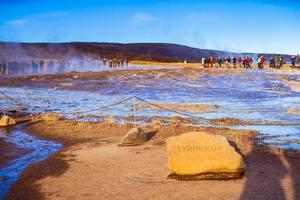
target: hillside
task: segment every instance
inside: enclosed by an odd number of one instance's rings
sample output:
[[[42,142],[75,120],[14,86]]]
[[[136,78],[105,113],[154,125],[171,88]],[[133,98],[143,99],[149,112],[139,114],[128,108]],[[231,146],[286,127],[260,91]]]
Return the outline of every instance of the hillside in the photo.
[[[133,43],[129,44],[113,43],[85,43],[81,42],[67,43],[16,43],[0,42],[0,60],[9,60],[14,59],[18,60],[23,59],[61,59],[76,58],[83,59],[88,58],[92,59],[105,58],[125,58],[131,60],[157,61],[164,62],[181,62],[185,60],[192,62],[200,62],[202,57],[213,56],[237,56],[242,54],[215,50],[199,49],[181,45],[164,43]],[[257,54],[247,53],[246,55],[257,57]],[[267,58],[272,54],[264,54]],[[290,57],[288,54],[283,56]]]

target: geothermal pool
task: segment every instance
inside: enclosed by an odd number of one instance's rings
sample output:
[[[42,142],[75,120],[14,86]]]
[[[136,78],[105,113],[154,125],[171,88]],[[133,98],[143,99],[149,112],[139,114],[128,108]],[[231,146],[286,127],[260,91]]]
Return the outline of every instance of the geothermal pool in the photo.
[[[142,68],[138,65],[130,64],[129,65],[117,66],[113,67],[108,65],[98,65],[94,63],[88,62],[80,64],[79,65],[79,62],[75,63],[71,63],[67,65],[63,66],[56,65],[52,66],[25,66],[19,65],[19,66],[7,71],[0,75],[11,76],[19,76],[36,75],[57,74],[61,73],[74,72],[74,71],[79,72],[88,72],[88,71],[92,72],[111,71],[122,70],[126,70],[130,69],[132,70]],[[162,68],[161,66],[143,66],[143,69],[155,69]],[[170,68],[177,68],[175,67],[167,67]]]
[[[213,104],[219,107],[211,112],[203,113],[185,111],[185,113],[200,118],[194,125],[203,125],[214,126],[210,124],[204,119],[217,119],[226,117],[239,119],[245,121],[249,121],[253,125],[241,126],[229,126],[235,128],[257,130],[264,134],[277,136],[290,134],[288,141],[292,141],[293,145],[288,147],[284,139],[280,141],[284,148],[300,148],[299,144],[300,124],[300,115],[288,113],[288,109],[299,109],[300,97],[300,93],[292,90],[282,79],[282,75],[269,74],[263,71],[255,70],[241,72],[237,73],[222,75],[207,75],[196,77],[187,76],[184,74],[174,77],[167,72],[126,74],[115,76],[102,80],[87,80],[94,85],[101,81],[101,87],[93,91],[58,90],[52,89],[26,87],[0,88],[0,91],[14,98],[32,113],[49,112],[55,112],[63,114],[68,118],[90,121],[99,121],[103,120],[103,116],[114,116],[117,122],[122,123],[126,117],[133,115],[133,104],[140,104],[144,102],[130,100],[106,109],[86,112],[84,117],[75,112],[80,112],[94,110],[103,106],[115,103],[124,99],[134,96],[144,99],[153,103],[166,104],[186,104],[190,105],[197,104]],[[135,112],[137,120],[145,118],[156,117],[169,117],[180,116],[179,114],[156,108],[150,107],[136,107]],[[17,107],[16,103],[7,100],[2,107],[8,109]],[[298,81],[299,75],[285,75],[285,78]],[[276,137],[277,142],[280,138]],[[142,120],[138,123],[144,123]]]

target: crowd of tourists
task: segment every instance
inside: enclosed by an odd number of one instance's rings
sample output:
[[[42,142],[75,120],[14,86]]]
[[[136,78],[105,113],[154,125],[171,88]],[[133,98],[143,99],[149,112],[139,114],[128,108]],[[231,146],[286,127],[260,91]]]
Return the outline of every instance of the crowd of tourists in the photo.
[[[297,64],[299,68],[300,66],[300,55],[295,56],[291,56],[290,60],[286,60],[285,57],[280,55],[276,56],[271,56],[267,58],[263,55],[257,56],[257,60],[255,60],[250,56],[242,56],[234,57],[236,56],[231,57],[227,56],[228,57],[212,57],[214,56],[202,58],[202,64],[204,68],[223,67],[229,68],[231,67],[235,68],[239,67],[244,68],[252,68],[254,63],[257,63],[257,68],[262,69],[267,65],[271,68],[275,68],[279,69],[283,67],[285,63],[286,64],[290,63],[292,68],[295,68]]]

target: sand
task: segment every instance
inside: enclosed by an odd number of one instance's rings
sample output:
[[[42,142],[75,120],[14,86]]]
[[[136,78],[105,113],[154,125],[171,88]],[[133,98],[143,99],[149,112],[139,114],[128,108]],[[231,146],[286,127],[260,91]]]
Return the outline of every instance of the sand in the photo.
[[[279,156],[255,147],[253,137],[259,133],[251,131],[233,130],[225,128],[218,128],[183,126],[176,126],[172,125],[160,127],[154,137],[143,145],[131,147],[119,147],[118,144],[121,138],[134,125],[130,124],[121,125],[105,123],[94,123],[67,121],[60,121],[56,122],[41,122],[28,125],[26,131],[41,138],[50,139],[62,142],[65,145],[63,149],[44,161],[29,167],[12,187],[8,199],[284,199],[299,199],[300,184],[299,175],[300,159],[284,156]],[[206,131],[211,134],[221,134],[226,136],[235,143],[245,157],[247,168],[246,176],[242,179],[226,181],[182,181],[167,179],[167,175],[171,173],[167,166],[166,147],[164,141],[168,137],[190,131],[198,131]],[[153,126],[141,126],[145,131],[153,131]]]

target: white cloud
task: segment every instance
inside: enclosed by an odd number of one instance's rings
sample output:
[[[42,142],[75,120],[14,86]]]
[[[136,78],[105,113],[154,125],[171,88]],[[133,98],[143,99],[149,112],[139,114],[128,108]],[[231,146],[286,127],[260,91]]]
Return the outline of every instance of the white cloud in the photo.
[[[140,12],[138,12],[134,14],[133,17],[133,22],[137,24],[142,23],[153,21],[155,20],[155,17],[153,15],[146,13]]]
[[[28,24],[32,22],[39,21],[42,17],[43,19],[56,18],[61,17],[69,15],[69,13],[63,11],[55,10],[54,11],[50,11],[41,13],[39,13],[29,16],[27,16],[21,19],[17,19],[4,22],[2,25],[11,26],[16,27]]]
[[[23,25],[29,22],[28,21],[27,19],[15,19],[17,20],[13,20],[5,22],[6,25],[19,26]]]

